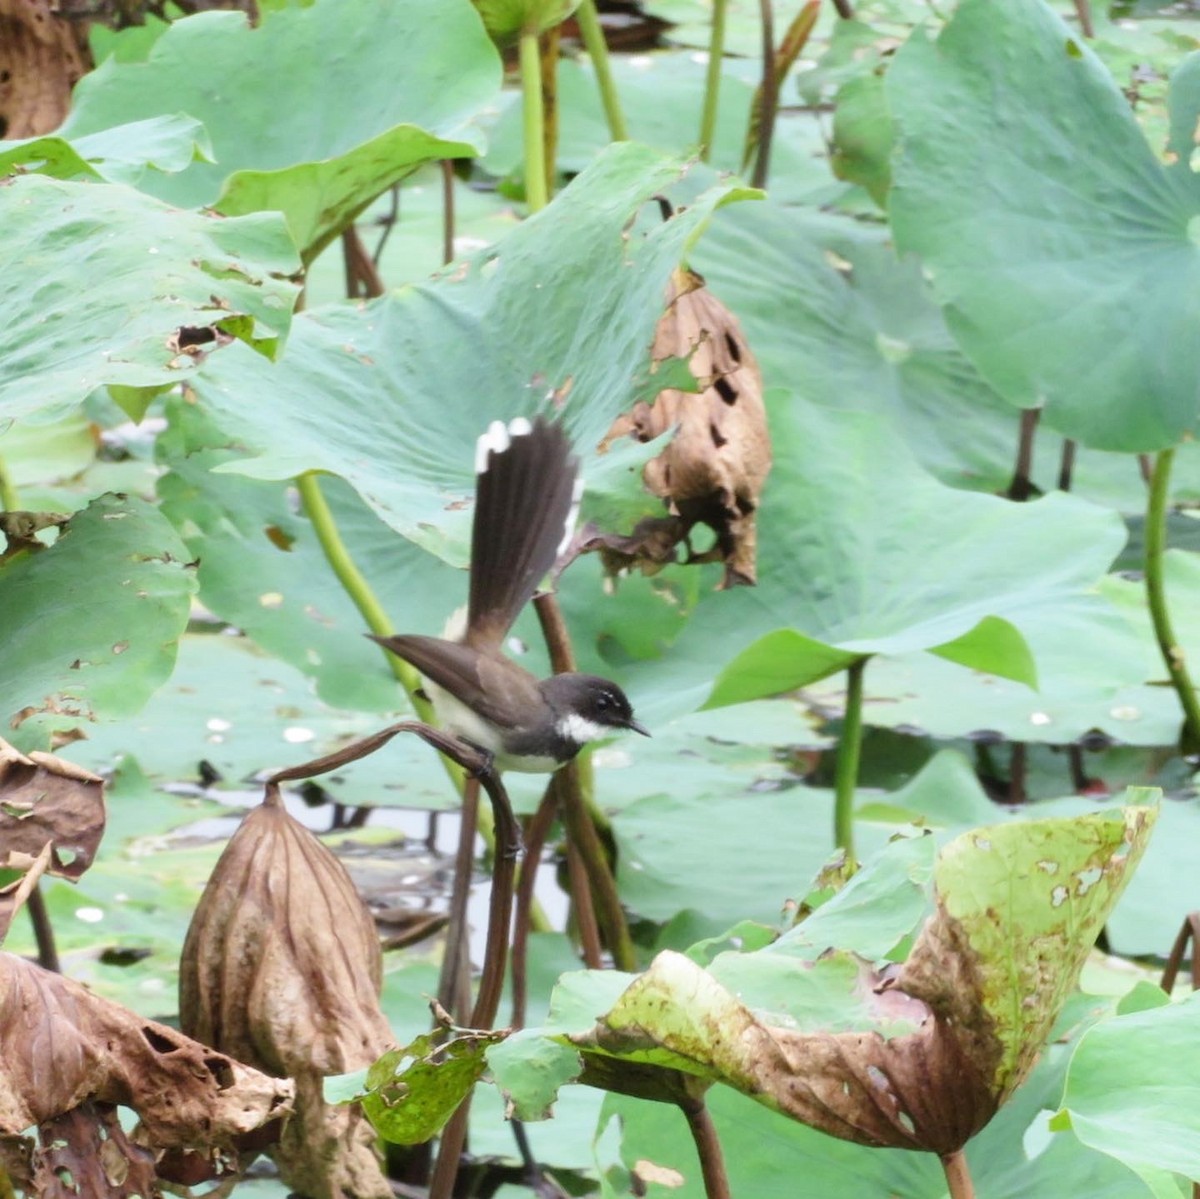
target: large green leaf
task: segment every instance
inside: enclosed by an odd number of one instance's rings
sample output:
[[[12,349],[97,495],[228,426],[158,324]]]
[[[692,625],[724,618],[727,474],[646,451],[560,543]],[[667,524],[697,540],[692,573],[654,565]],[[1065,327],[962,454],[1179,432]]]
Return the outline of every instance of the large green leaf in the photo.
[[[143,501],[105,494],[71,519],[50,548],[19,553],[0,564],[0,594],[5,618],[0,625],[0,716],[7,733],[20,745],[40,747],[51,727],[74,727],[97,718],[127,715],[137,711],[174,668],[177,642],[185,626],[195,581],[184,546],[167,520]]]
[[[1179,1194],[1171,1176],[1174,1172],[1200,1181],[1200,996],[1194,995],[1174,1005],[1161,996],[1162,1005],[1121,1015],[1094,1025],[1083,1035],[1072,1056],[1056,1128],[1070,1128],[1084,1143],[1125,1163],[1145,1180],[1158,1196]]]
[[[924,472],[878,423],[861,413],[836,411],[793,401],[772,407],[775,462],[759,517],[759,586],[704,598],[663,664],[675,688],[718,705],[802,686],[866,655],[933,650],[960,663],[1033,683],[1030,656],[1014,623],[1025,614],[1075,598],[1091,586],[1119,549],[1124,534],[1115,515],[1061,493],[1024,505],[946,487]],[[740,652],[738,657],[711,683],[714,665]]]
[[[956,337],[1000,393],[1019,407],[1044,406],[1046,421],[1063,433],[1100,448],[1147,451],[1173,444],[1195,424],[1200,347],[1193,333],[1200,319],[1200,190],[1191,163],[1198,98],[1191,59],[1181,68],[1172,91],[1172,166],[1159,164],[1115,82],[1096,57],[1040,0],[965,0],[935,44],[919,30],[899,53],[887,75],[888,104],[900,130],[900,148],[889,205],[898,246],[921,254]]]
[[[991,389],[955,342],[916,259],[911,255],[898,260],[884,228],[782,204],[773,198],[762,204],[730,206],[716,217],[713,233],[700,243],[692,260],[715,294],[736,314],[769,388],[782,385],[819,404],[869,411],[894,429],[894,435],[923,466],[945,482],[977,490],[1002,491],[1011,479],[1017,443],[1018,414]],[[1058,457],[1058,438],[1042,434],[1035,462],[1047,486]]]
[[[145,62],[107,61],[81,81],[63,134],[71,138],[135,120],[182,111],[202,121],[211,137],[215,162],[197,162],[179,174],[142,180],[152,193],[181,206],[213,205],[229,215],[274,208],[285,213],[292,234],[308,259],[369,201],[426,160],[472,156],[482,147],[473,121],[499,91],[500,62],[469,0],[406,0],[404,4],[381,5],[373,0],[320,0],[314,4],[264,12],[260,25],[252,30],[243,14],[212,11],[174,22],[154,44]]]
[[[0,301],[0,419],[58,416],[103,384],[139,387],[173,384],[189,377],[214,338],[179,338],[179,332],[215,326],[271,345],[288,330],[297,288],[286,279],[299,265],[282,221],[272,213],[228,220],[179,211],[121,185],[63,182],[31,174],[0,188],[0,223],[5,229],[0,268],[5,284]]]
[[[649,347],[670,273],[713,208],[742,194],[727,185],[712,189],[672,220],[627,228],[648,200],[676,179],[681,167],[631,143],[614,146],[551,204],[490,250],[421,287],[407,288],[360,308],[338,306],[299,317],[288,353],[276,367],[247,353],[214,357],[196,391],[217,422],[258,456],[220,467],[264,478],[284,478],[315,468],[343,475],[388,525],[455,564],[464,563],[476,438],[490,421],[538,411],[554,389],[568,390],[563,419],[579,447],[594,445],[639,392],[636,378],[648,367]]]
[[[378,647],[367,640],[365,620],[337,579],[304,512],[297,510],[294,492],[285,484],[214,472],[212,468],[242,452],[211,426],[193,404],[170,404],[170,427],[158,440],[159,459],[171,469],[158,482],[163,511],[180,530],[191,556],[199,562],[200,599],[213,614],[249,635],[260,647],[315,679],[319,697],[334,708],[382,712],[395,709],[400,693]],[[465,576],[402,538],[380,520],[342,480],[329,477],[321,485],[344,541],[398,627],[437,631],[465,590]]]

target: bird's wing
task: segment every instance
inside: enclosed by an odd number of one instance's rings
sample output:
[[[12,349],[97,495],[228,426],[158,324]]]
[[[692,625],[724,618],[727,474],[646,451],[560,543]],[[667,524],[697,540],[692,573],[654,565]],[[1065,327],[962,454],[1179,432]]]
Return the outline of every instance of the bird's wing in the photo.
[[[503,728],[516,727],[511,715],[513,710],[530,712],[543,702],[536,677],[510,661],[498,662],[471,646],[420,635],[400,635],[383,638],[370,635],[373,639],[416,668],[422,675],[490,722]]]

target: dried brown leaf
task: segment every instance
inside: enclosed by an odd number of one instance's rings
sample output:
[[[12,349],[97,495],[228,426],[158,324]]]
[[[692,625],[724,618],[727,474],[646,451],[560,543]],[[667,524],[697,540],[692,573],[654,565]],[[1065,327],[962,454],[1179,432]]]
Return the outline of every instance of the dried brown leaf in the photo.
[[[673,274],[666,313],[658,324],[652,353],[655,360],[685,359],[702,390],[697,393],[668,389],[661,391],[651,406],[641,402],[614,423],[607,440],[630,433],[644,443],[677,426],[674,438],[643,470],[646,486],[667,503],[670,515],[682,521],[680,529],[665,521],[645,521],[623,545],[608,545],[610,559],[657,566],[663,561],[663,536],[683,540],[695,524],[706,524],[716,533],[716,544],[712,551],[689,560],[719,560],[725,563],[724,587],[756,581],[756,510],[772,459],[759,369],[734,317],[704,286],[702,276],[682,268]]]
[[[269,1078],[164,1026],[90,993],[81,985],[8,953],[0,953],[0,1135],[10,1136],[53,1119],[88,1100],[128,1106],[141,1116],[144,1142],[154,1147],[232,1145],[237,1138],[288,1112],[293,1088],[289,1082]]]
[[[182,1027],[193,1037],[277,1076],[343,1073],[369,1064],[394,1042],[378,1002],[383,962],[375,926],[348,873],[336,857],[284,809],[277,788],[272,785],[263,804],[249,813],[219,859],[194,915],[182,953],[180,982]]]
[[[48,843],[53,848],[48,873],[76,880],[90,867],[103,834],[106,820],[102,778],[68,761],[39,751],[26,756],[0,738],[0,867],[21,868],[39,855]]]
[[[77,1199],[80,1195],[93,1199],[143,1199],[160,1194],[156,1177],[154,1154],[131,1141],[122,1128],[114,1106],[88,1102],[41,1125],[38,1130],[37,1146],[31,1150],[30,1161],[33,1184],[27,1191],[41,1199]]]
[[[13,855],[13,860],[7,863],[9,867],[26,871],[17,880],[0,889],[0,945],[4,940],[16,913],[23,905],[50,863],[52,854],[52,846],[48,841],[36,857],[24,860],[25,855]]]

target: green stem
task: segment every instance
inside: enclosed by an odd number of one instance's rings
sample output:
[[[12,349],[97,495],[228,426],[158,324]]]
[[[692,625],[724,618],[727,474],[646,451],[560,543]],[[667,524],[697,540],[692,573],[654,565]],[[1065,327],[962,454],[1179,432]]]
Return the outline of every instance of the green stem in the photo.
[[[853,830],[853,804],[858,775],[862,736],[863,678],[868,658],[863,657],[848,668],[845,709],[836,763],[834,828],[836,845],[845,852],[847,860],[854,861]]]
[[[4,462],[0,458],[0,510],[7,511],[16,511],[20,509],[20,503],[18,493]]]
[[[599,20],[594,0],[582,0],[575,14],[585,49],[593,67],[612,141],[628,140],[628,132],[612,73],[607,45]]]
[[[538,40],[537,32],[521,33],[519,48],[520,72],[523,92],[524,168],[526,199],[530,212],[537,212],[548,204],[544,141],[544,118]]]
[[[702,162],[709,160],[715,128],[718,105],[722,59],[725,35],[727,0],[714,0],[712,18],[704,100],[699,141],[699,152]]]
[[[1171,622],[1165,590],[1164,559],[1166,544],[1166,524],[1170,477],[1175,451],[1167,448],[1157,455],[1151,475],[1145,534],[1145,582],[1149,608],[1155,635],[1172,683],[1179,697],[1184,713],[1183,746],[1187,752],[1195,752],[1200,746],[1200,706],[1189,675],[1184,654],[1177,641]]]
[[[378,636],[390,636],[394,631],[380,602],[348,551],[320,486],[317,471],[307,471],[296,479],[303,506],[327,560],[339,581],[358,609],[370,630]],[[410,665],[389,653],[389,664],[394,675],[404,688],[419,719],[434,724],[432,706],[416,694],[420,686],[418,672]]]

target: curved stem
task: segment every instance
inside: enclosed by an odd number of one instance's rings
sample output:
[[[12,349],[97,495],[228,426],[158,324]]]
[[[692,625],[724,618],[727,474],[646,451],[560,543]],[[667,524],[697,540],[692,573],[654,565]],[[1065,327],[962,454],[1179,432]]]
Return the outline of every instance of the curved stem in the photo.
[[[713,7],[703,108],[699,141],[699,155],[702,161],[709,161],[717,116],[726,21],[727,0],[714,0]]]
[[[975,1191],[964,1152],[960,1150],[940,1157],[948,1186],[950,1199],[974,1199]]]
[[[1171,623],[1165,589],[1164,558],[1166,543],[1166,524],[1170,477],[1175,450],[1168,449],[1160,452],[1155,461],[1151,478],[1146,521],[1144,570],[1148,604],[1156,639],[1171,680],[1183,708],[1184,722],[1182,741],[1185,752],[1195,752],[1200,746],[1200,706],[1189,675],[1184,654],[1178,643]]]
[[[581,0],[575,14],[584,46],[593,67],[612,141],[628,140],[629,135],[611,69],[611,64],[606,41],[597,13],[594,0]]]
[[[531,213],[544,208],[548,202],[544,140],[544,119],[540,59],[537,32],[522,32],[519,44],[519,61],[523,95],[524,173],[526,200]]]
[[[706,1199],[732,1199],[721,1147],[715,1126],[705,1104],[703,1096],[679,1105],[687,1121],[700,1161]]]
[[[853,829],[853,803],[858,775],[862,736],[863,677],[868,659],[864,657],[852,664],[847,670],[847,688],[841,736],[838,748],[836,766],[834,830],[836,846],[844,851],[848,860],[854,860]]]

